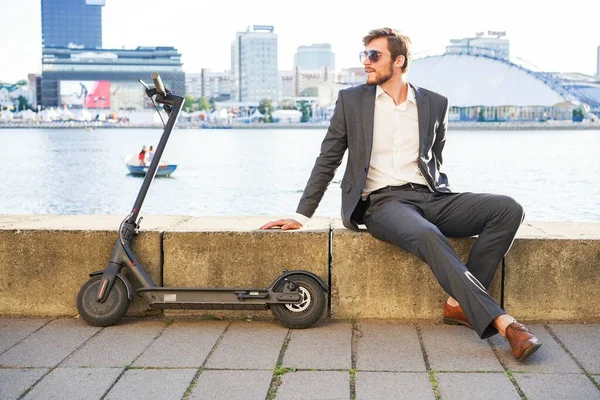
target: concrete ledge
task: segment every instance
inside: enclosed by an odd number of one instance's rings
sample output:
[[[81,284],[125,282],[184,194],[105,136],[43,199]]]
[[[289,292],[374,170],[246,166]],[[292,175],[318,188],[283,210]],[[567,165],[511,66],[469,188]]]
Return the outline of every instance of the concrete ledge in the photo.
[[[600,224],[576,223],[537,223],[527,225],[522,229],[511,250],[505,258],[505,277],[504,304],[508,313],[529,320],[554,320],[585,321],[600,319],[600,308],[597,304],[600,300]]]
[[[194,287],[267,287],[285,269],[304,269],[315,273],[331,285],[332,318],[379,318],[440,320],[442,304],[446,297],[426,264],[393,246],[375,239],[366,232],[355,232],[344,229],[338,219],[333,221],[333,235],[330,236],[331,221],[326,218],[314,218],[303,230],[287,232],[257,230],[273,217],[217,218],[202,218],[151,215],[144,218],[141,233],[134,243],[134,251],[157,284]],[[0,315],[41,316],[76,315],[76,295],[90,273],[105,268],[116,240],[121,216],[0,215]],[[600,320],[600,309],[596,306],[600,295],[600,223],[526,223],[521,228],[513,247],[498,270],[490,292],[515,317],[525,320],[567,320],[590,321]],[[466,259],[474,238],[451,240],[461,258]],[[147,314],[147,305],[137,296],[130,314]],[[329,266],[331,244],[331,272]]]
[[[378,240],[366,232],[355,232],[343,228],[340,220],[333,220],[333,240],[332,307],[332,316],[336,318],[383,318],[406,319],[440,319],[443,305],[448,296],[441,288],[428,266],[416,257],[388,243]],[[451,243],[465,263],[471,247],[474,242],[473,238],[466,239],[451,239]],[[501,285],[502,269],[500,265],[492,283],[490,293],[501,302]]]
[[[112,249],[117,239],[117,229],[123,217],[113,216],[2,216],[0,218],[0,315],[45,316],[77,315],[76,297],[79,290],[88,278],[89,273],[104,269],[109,261]],[[153,218],[144,219],[144,230],[136,240],[133,249],[153,280],[158,283],[162,281],[161,272],[161,235],[159,231],[183,217],[171,217]],[[137,296],[128,312],[133,315],[144,313],[147,305]]]
[[[262,231],[257,228],[273,219],[269,217],[224,218],[208,218],[192,218],[186,222],[166,231],[163,238],[164,266],[163,274],[165,285],[181,287],[234,287],[267,288],[285,270],[301,269],[312,272],[319,276],[324,282],[328,282],[328,269],[330,220],[326,218],[316,218],[310,221],[304,229],[297,231]],[[207,311],[182,311],[164,310],[165,314],[197,314],[216,313]],[[252,315],[260,315],[264,313],[244,311],[237,314]]]
[[[508,313],[522,320],[564,320],[595,321],[600,319],[600,310],[597,306],[600,294],[600,224],[591,223],[540,222],[523,224],[512,247],[504,261],[504,268],[500,265],[491,286],[490,292],[504,307]],[[333,318],[367,318],[440,319],[443,301],[448,297],[440,288],[428,266],[415,257],[387,243],[375,239],[366,232],[354,232],[343,228],[340,220],[333,220],[332,314]],[[449,240],[462,260],[466,260],[475,238]]]

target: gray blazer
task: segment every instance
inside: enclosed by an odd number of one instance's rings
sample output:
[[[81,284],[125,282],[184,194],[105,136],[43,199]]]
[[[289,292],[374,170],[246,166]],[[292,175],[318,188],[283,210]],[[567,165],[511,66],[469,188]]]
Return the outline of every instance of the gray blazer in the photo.
[[[342,191],[342,218],[344,226],[350,229],[358,230],[358,224],[363,223],[363,215],[367,205],[361,198],[365,185],[372,151],[375,101],[376,87],[365,84],[340,91],[329,127],[321,146],[320,154],[317,159],[297,208],[297,212],[308,217],[312,217],[343,158],[345,151],[348,150],[347,166],[340,186]],[[418,166],[432,191],[451,192],[446,175],[440,172],[442,161],[442,152],[445,142],[448,117],[448,99],[434,92],[410,85],[414,88],[418,112],[419,132],[419,153]]]

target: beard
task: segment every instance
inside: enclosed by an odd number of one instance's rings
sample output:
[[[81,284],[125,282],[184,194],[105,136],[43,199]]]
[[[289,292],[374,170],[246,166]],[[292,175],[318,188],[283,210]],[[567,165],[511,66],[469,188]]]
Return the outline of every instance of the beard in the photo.
[[[368,76],[366,84],[369,86],[375,86],[380,85],[388,81],[393,76],[393,72],[392,63],[390,63],[387,69],[380,71],[376,71],[375,77],[372,78]]]

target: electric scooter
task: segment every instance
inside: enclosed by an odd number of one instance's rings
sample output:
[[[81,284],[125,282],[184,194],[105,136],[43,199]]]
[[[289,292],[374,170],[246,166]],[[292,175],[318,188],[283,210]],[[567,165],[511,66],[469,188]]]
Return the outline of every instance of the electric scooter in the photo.
[[[157,103],[162,105],[169,118],[163,128],[163,132],[131,212],[120,224],[118,237],[109,262],[105,269],[91,273],[90,278],[81,288],[77,297],[77,306],[80,316],[90,325],[102,327],[112,325],[125,315],[134,297],[133,286],[121,272],[123,268],[127,267],[140,286],[135,292],[147,300],[151,308],[158,309],[256,310],[270,309],[276,319],[289,328],[301,329],[310,327],[319,320],[326,307],[326,295],[329,286],[313,273],[302,270],[283,271],[268,288],[186,288],[157,286],[150,277],[131,249],[131,243],[139,232],[142,217],[138,218],[142,205],[159,166],[160,160],[184,103],[184,98],[173,94],[165,88],[158,73],[152,73],[154,88],[150,87],[140,80],[160,116]]]

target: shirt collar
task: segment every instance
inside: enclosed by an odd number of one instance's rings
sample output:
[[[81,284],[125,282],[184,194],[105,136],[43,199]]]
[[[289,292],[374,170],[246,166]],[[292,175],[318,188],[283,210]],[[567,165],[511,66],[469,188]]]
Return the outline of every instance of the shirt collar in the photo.
[[[408,84],[409,88],[408,92],[407,93],[407,101],[409,101],[415,104],[416,104],[415,94],[414,89],[412,85]],[[377,99],[380,95],[385,93],[387,95],[384,91],[380,86],[381,85],[377,85],[376,88],[376,97]]]

